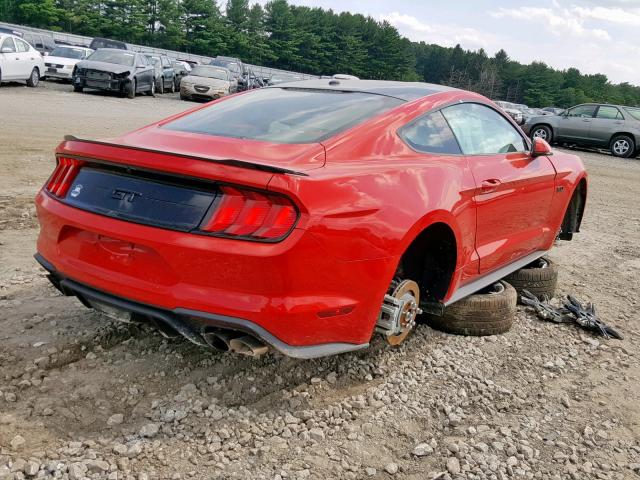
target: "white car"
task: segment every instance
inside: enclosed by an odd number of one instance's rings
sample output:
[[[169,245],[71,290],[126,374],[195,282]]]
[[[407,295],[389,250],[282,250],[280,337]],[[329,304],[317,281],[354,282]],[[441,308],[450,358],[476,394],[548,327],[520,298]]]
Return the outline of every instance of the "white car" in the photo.
[[[79,62],[87,58],[94,50],[86,47],[64,46],[57,46],[45,59],[45,64],[46,70],[44,73],[45,78],[55,78],[67,80],[71,80],[74,67]]]
[[[25,41],[15,35],[7,34],[0,34],[0,82],[26,80],[27,85],[31,87],[36,87],[45,69],[44,60],[41,54],[33,47]]]

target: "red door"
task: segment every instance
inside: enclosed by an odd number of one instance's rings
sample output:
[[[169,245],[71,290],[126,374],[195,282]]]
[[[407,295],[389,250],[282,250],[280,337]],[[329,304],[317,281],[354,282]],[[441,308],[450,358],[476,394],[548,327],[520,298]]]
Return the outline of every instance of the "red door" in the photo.
[[[477,207],[477,221],[476,248],[480,261],[480,272],[485,273],[496,269],[539,249],[549,235],[548,216],[555,185],[555,170],[547,157],[532,158],[528,153],[512,153],[508,154],[469,156],[469,164],[477,185],[475,198]]]
[[[555,169],[547,157],[532,158],[529,152],[529,144],[518,129],[497,110],[487,105],[475,103],[464,103],[445,108],[442,112],[455,134],[463,153],[467,156],[470,168],[476,183],[475,199],[477,208],[476,250],[480,261],[480,274],[493,271],[542,248],[549,235],[548,219],[550,206],[555,187]]]

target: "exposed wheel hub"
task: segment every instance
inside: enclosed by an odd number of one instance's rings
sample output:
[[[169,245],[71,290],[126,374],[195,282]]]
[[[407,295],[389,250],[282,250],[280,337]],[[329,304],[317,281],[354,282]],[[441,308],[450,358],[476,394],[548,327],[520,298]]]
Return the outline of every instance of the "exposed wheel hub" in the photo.
[[[418,284],[411,280],[403,280],[385,296],[376,326],[376,330],[384,335],[387,341],[391,345],[398,345],[404,341],[411,331],[415,328],[417,315],[423,312],[419,306],[420,297]]]

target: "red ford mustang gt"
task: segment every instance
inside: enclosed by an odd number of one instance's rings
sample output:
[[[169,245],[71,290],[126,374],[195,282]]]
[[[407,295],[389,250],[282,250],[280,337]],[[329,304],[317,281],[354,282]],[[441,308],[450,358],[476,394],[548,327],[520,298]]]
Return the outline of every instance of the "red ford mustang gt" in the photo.
[[[259,353],[270,346],[292,357],[309,358],[366,348],[374,331],[381,331],[393,345],[405,337],[421,307],[435,312],[534,261],[550,249],[558,235],[567,240],[579,229],[586,193],[586,174],[579,157],[551,151],[543,140],[529,141],[516,124],[484,96],[432,84],[331,79],[284,84],[231,96],[105,142],[67,137],[56,150],[57,167],[35,200],[41,228],[36,258],[50,273],[50,279],[64,294],[77,296],[84,304],[126,321],[147,320],[165,331],[178,332],[196,343]],[[413,285],[390,298],[390,288],[407,279]]]

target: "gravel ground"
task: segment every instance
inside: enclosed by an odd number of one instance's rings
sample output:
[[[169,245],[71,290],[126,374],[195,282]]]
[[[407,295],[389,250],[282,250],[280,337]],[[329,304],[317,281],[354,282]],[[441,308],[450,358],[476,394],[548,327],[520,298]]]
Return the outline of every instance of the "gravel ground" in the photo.
[[[636,322],[640,284],[640,162],[580,151],[592,178],[583,232],[572,242],[561,242],[550,255],[561,267],[559,290],[596,303],[602,317],[624,334],[624,341],[605,340],[568,326],[543,323],[520,308],[513,330],[503,336],[470,338],[441,334],[423,325],[401,348],[389,349],[377,338],[369,350],[323,359],[302,362],[271,353],[258,361],[200,349],[181,339],[166,340],[151,329],[115,324],[54,291],[33,259],[37,226],[31,199],[53,169],[53,149],[64,134],[101,138],[124,132],[192,106],[170,95],[125,99],[98,94],[73,94],[69,85],[47,83],[35,90],[16,85],[3,85],[0,92],[3,122],[0,132],[0,318],[0,480],[32,478],[101,479],[375,479],[640,479],[640,328]]]

